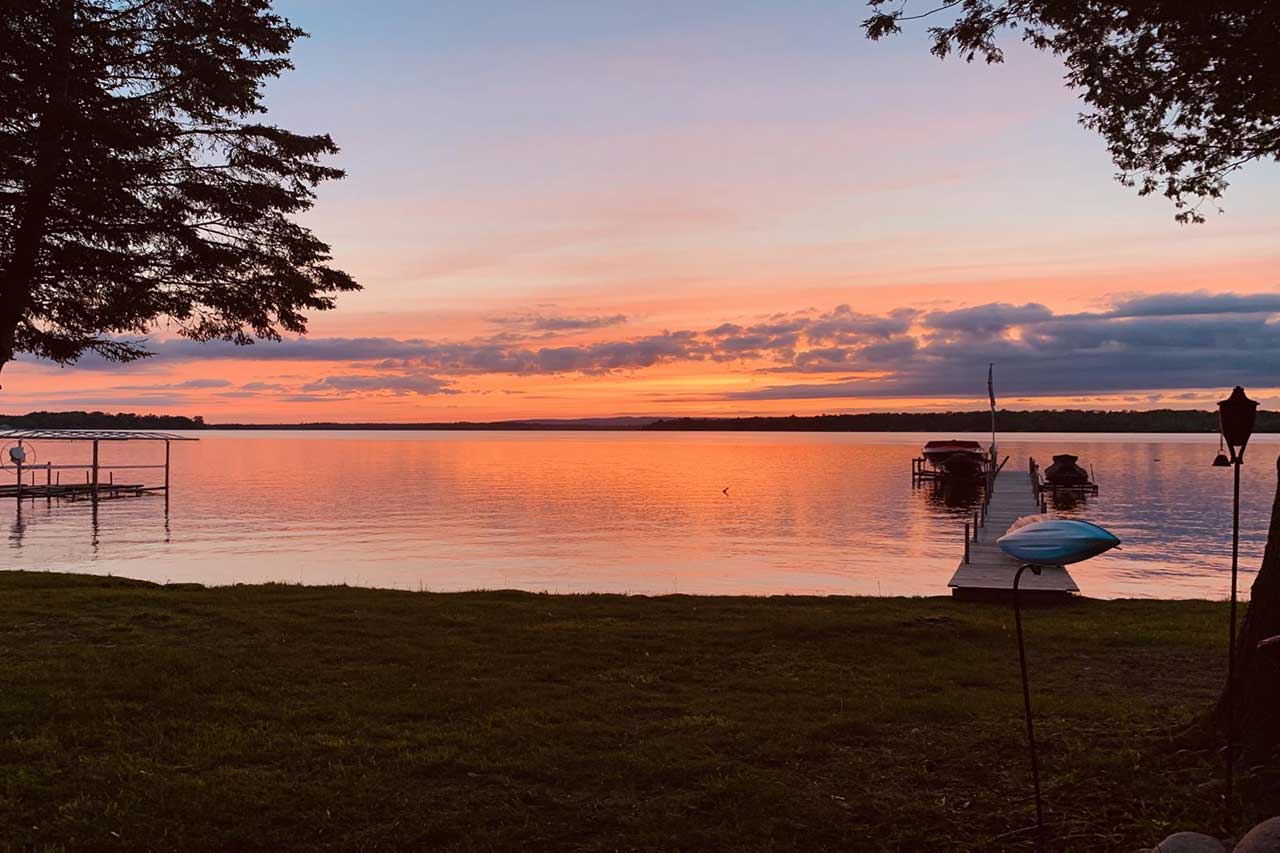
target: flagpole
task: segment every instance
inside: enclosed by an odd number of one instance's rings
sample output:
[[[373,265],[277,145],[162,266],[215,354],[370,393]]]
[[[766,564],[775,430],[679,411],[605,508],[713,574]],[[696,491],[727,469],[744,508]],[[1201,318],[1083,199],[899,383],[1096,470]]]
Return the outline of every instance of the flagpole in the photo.
[[[992,433],[991,450],[993,461],[996,454],[996,405],[993,381],[993,373],[994,363],[989,363],[988,386],[991,414],[991,429]]]

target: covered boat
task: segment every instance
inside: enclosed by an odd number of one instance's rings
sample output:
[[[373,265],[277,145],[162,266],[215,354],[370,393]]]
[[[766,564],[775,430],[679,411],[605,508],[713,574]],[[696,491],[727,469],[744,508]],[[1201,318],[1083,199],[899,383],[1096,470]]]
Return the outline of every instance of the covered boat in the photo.
[[[980,443],[969,440],[936,440],[927,442],[922,449],[922,455],[933,467],[949,475],[960,477],[980,477],[987,457]]]
[[[1089,473],[1077,463],[1079,457],[1069,454],[1058,454],[1053,457],[1053,462],[1044,471],[1044,478],[1048,483],[1058,486],[1081,486],[1088,485],[1090,481]]]

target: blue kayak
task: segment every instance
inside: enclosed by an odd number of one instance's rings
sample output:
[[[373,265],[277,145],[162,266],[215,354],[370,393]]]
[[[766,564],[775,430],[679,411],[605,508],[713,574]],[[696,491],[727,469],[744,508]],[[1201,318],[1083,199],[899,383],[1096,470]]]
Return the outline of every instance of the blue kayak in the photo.
[[[1043,566],[1059,566],[1081,562],[1118,546],[1120,539],[1102,527],[1086,521],[1065,519],[1049,519],[1016,526],[996,541],[1004,552],[1023,562]]]

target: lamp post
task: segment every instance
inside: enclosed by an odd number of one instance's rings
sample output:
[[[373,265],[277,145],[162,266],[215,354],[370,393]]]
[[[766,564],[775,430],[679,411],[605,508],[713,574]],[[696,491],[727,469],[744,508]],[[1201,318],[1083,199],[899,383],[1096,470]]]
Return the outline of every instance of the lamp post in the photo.
[[[1236,718],[1234,705],[1235,683],[1235,650],[1236,642],[1240,491],[1241,469],[1245,450],[1254,428],[1258,403],[1248,398],[1241,386],[1236,386],[1228,398],[1219,402],[1220,434],[1229,451],[1228,463],[1234,468],[1233,485],[1231,592],[1228,661],[1228,677],[1225,700],[1227,720],[1226,769],[1224,811],[1224,826],[1229,833],[1232,825],[1234,755],[1236,735]],[[1214,466],[1222,465],[1215,458]]]

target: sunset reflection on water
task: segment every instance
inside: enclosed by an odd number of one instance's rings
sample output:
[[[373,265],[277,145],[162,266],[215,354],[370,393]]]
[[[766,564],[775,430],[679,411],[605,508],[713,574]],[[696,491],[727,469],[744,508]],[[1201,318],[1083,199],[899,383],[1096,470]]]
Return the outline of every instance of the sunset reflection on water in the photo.
[[[941,595],[961,553],[963,523],[973,510],[973,494],[912,487],[909,463],[927,436],[908,434],[723,433],[307,432],[203,433],[199,442],[174,445],[173,496],[90,502],[8,502],[8,568],[106,573],[159,581],[337,583],[435,590],[510,588],[558,592]],[[1123,537],[1125,546],[1074,571],[1084,595],[1222,598],[1229,564],[1230,479],[1209,465],[1217,446],[1212,436],[1012,436],[1000,448],[1021,471],[1029,454],[1046,463],[1053,452],[1073,452],[1095,467],[1102,493],[1059,512],[1098,521]],[[1274,480],[1275,436],[1258,436],[1245,469],[1241,588],[1246,588],[1261,556]],[[164,453],[153,445],[103,445],[103,464],[153,462]],[[89,450],[74,445],[36,442],[41,461],[84,462]]]

